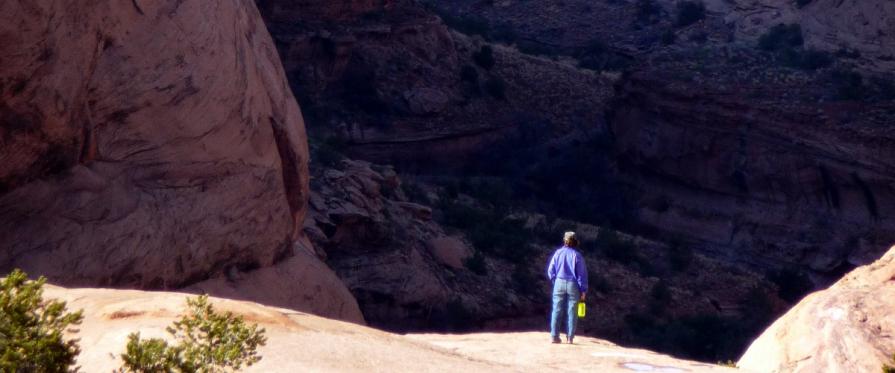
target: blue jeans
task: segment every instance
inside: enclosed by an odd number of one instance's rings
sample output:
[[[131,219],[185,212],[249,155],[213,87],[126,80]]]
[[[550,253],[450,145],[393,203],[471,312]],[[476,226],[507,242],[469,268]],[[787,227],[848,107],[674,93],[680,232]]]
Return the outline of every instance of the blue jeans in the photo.
[[[574,281],[560,279],[556,279],[553,288],[553,301],[551,323],[551,336],[555,338],[559,336],[560,326],[560,317],[561,313],[566,312],[567,320],[567,336],[570,340],[574,336],[577,320],[576,306],[580,296],[580,292],[577,283]]]

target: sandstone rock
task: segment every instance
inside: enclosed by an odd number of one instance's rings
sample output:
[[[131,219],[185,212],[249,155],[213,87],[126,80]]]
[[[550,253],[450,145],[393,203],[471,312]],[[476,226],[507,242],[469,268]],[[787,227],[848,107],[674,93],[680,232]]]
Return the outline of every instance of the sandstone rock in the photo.
[[[442,263],[454,269],[462,269],[464,266],[464,261],[471,256],[471,251],[462,240],[456,237],[447,236],[435,238],[427,241],[427,246],[432,254]]]
[[[287,254],[300,233],[308,192],[307,149],[303,119],[286,81],[274,45],[252,1],[205,2],[159,1],[80,2],[63,0],[13,0],[0,3],[0,205],[0,270],[19,267],[62,283],[151,288],[170,288],[202,280],[229,267],[266,267]]]
[[[365,323],[363,317],[355,299],[335,273],[320,260],[308,253],[300,253],[271,267],[262,268],[242,274],[240,279],[233,281],[223,277],[207,280],[191,286],[183,290],[190,292],[204,293],[219,297],[245,300],[271,306],[288,308],[321,316],[361,324]]]
[[[296,372],[300,371],[379,372],[410,371],[443,372],[472,371],[502,372],[555,370],[560,365],[565,372],[626,372],[649,369],[670,372],[749,372],[719,366],[677,359],[644,350],[624,348],[602,340],[581,336],[575,339],[576,345],[549,345],[547,332],[452,335],[423,334],[419,335],[397,335],[350,323],[326,319],[292,310],[264,306],[249,302],[209,298],[216,310],[235,314],[266,329],[267,344],[259,349],[260,362],[244,370],[248,372]],[[85,371],[94,372],[110,371],[121,366],[120,354],[124,352],[128,334],[138,331],[143,338],[170,338],[165,329],[185,311],[187,294],[100,289],[68,289],[49,286],[44,296],[67,301],[69,310],[83,309],[85,318],[72,337],[79,338],[82,350],[76,363]]]
[[[895,316],[892,311],[895,307],[895,246],[888,253],[874,263],[857,268],[828,289],[811,294],[807,296],[756,339],[739,361],[738,366],[763,372],[878,372],[884,363],[889,363],[895,350]]]

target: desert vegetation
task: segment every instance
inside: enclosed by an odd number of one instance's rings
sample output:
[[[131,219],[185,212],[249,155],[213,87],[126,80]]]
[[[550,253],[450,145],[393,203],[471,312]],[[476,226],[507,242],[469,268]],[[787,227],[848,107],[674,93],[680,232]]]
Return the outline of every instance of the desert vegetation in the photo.
[[[35,280],[29,280],[27,274],[20,270],[15,270],[0,281],[0,348],[0,371],[9,372],[63,372],[76,371],[75,360],[80,351],[78,339],[65,337],[64,333],[82,322],[83,318],[81,311],[68,312],[65,302],[43,299],[43,287],[47,281],[43,276]]]
[[[248,325],[241,317],[215,311],[204,294],[192,299],[187,299],[188,312],[166,330],[177,343],[173,345],[161,338],[141,339],[139,332],[129,335],[125,353],[120,356],[123,362],[121,372],[153,373],[158,372],[203,373],[231,372],[257,363],[261,358],[256,349],[266,344],[265,330],[254,325]]]

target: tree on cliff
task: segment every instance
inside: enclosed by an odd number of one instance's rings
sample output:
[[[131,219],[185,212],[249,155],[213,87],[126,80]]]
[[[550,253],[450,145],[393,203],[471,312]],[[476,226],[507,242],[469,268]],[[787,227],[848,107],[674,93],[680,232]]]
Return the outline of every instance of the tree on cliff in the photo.
[[[35,281],[29,281],[26,272],[16,269],[0,282],[0,372],[60,372],[73,371],[76,357],[80,351],[76,339],[65,340],[63,333],[69,326],[80,324],[83,318],[80,311],[72,313],[66,312],[66,303],[57,301],[43,301],[43,289],[46,279],[42,277]]]

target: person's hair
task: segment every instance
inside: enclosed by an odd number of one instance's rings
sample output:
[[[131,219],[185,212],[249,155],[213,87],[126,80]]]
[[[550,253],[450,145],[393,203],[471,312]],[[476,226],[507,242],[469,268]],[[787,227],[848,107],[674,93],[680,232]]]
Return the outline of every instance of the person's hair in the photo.
[[[579,242],[576,237],[570,237],[568,238],[564,238],[563,241],[565,245],[570,247],[577,248],[579,244]]]

